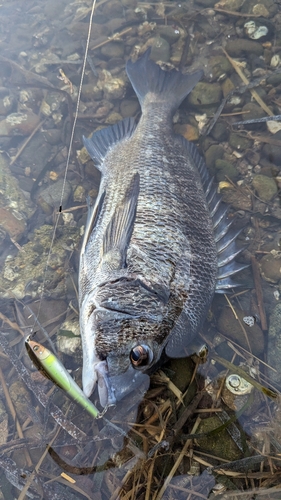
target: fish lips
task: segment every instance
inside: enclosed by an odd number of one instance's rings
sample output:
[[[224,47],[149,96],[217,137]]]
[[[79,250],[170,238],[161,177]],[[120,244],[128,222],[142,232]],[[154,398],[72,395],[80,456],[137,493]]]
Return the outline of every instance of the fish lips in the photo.
[[[140,402],[149,387],[150,379],[149,375],[135,369],[130,365],[126,372],[119,375],[110,376],[108,372],[108,368],[106,360],[96,363],[95,367],[97,376],[99,397],[101,406],[103,407],[115,405],[126,396],[131,393],[135,403]]]

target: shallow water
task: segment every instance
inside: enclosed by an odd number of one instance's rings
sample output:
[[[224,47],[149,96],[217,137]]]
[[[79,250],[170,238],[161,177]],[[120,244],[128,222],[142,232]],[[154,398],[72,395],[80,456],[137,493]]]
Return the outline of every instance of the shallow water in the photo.
[[[213,1],[149,3],[132,0],[98,2],[95,9],[81,97],[65,183],[66,167],[92,5],[90,1],[3,1],[0,10],[0,298],[1,304],[0,379],[0,491],[3,498],[114,499],[218,499],[280,498],[280,404],[281,316],[280,285],[281,281],[280,224],[281,141],[280,122],[234,125],[239,121],[280,114],[281,98],[281,23],[280,6],[270,0],[260,2],[227,0],[219,5]],[[29,359],[24,346],[24,337],[35,331],[35,338],[57,354],[80,385],[82,362],[78,319],[77,284],[79,253],[87,213],[86,196],[94,202],[98,192],[100,175],[83,147],[82,137],[99,127],[115,123],[127,116],[140,116],[139,104],[125,74],[125,60],[151,46],[153,59],[172,63],[182,69],[204,68],[205,77],[183,104],[175,117],[175,130],[196,143],[233,214],[236,226],[242,228],[238,243],[246,248],[237,260],[250,264],[237,278],[242,286],[226,296],[216,296],[201,334],[202,344],[207,343],[209,348],[207,360],[195,357],[171,361],[151,377],[151,386],[142,402],[138,394],[131,394],[115,408],[110,408],[102,419],[95,420],[38,372]],[[211,131],[212,119],[227,94],[228,99]],[[99,404],[95,393],[92,402]]]

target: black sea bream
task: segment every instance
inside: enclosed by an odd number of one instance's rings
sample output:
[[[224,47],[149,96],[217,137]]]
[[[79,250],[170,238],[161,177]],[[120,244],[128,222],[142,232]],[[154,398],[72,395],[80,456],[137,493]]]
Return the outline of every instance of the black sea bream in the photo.
[[[127,73],[141,104],[142,115],[138,124],[132,119],[126,119],[113,126],[97,132],[89,139],[84,139],[85,146],[102,175],[99,193],[95,206],[89,212],[81,254],[79,284],[81,333],[83,346],[83,390],[89,397],[98,381],[100,401],[103,406],[114,403],[129,392],[136,389],[159,362],[161,356],[182,357],[190,354],[189,345],[202,326],[215,291],[224,291],[233,286],[230,276],[243,267],[233,261],[238,252],[234,241],[238,233],[229,230],[230,224],[226,214],[228,208],[221,202],[203,161],[199,155],[195,146],[173,131],[172,117],[179,105],[201,78],[202,70],[187,75],[175,70],[165,71],[149,59],[148,51],[136,62],[127,62]]]

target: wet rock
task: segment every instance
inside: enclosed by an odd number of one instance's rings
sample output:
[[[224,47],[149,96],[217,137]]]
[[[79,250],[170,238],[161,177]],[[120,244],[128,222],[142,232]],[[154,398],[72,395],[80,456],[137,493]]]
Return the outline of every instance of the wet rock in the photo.
[[[59,129],[53,128],[55,129],[51,129],[45,130],[42,134],[43,137],[48,144],[55,145],[59,144],[61,141],[61,134]]]
[[[26,226],[25,220],[21,214],[17,212],[17,217],[15,211],[11,211],[11,210],[0,207],[0,225],[3,230],[8,233],[11,238],[17,241],[21,238],[25,230]]]
[[[9,390],[10,396],[12,400],[19,420],[22,425],[30,416],[30,412],[29,408],[32,407],[32,400],[31,396],[24,383],[19,380],[10,385]]]
[[[207,167],[212,168],[216,167],[215,166],[215,164],[218,159],[222,159],[224,155],[224,150],[222,146],[218,145],[211,145],[207,150],[205,153],[205,160]]]
[[[97,77],[94,82],[85,84],[83,84],[82,93],[82,99],[86,101],[99,100],[101,100],[103,96],[103,93],[101,88],[97,88],[96,85],[97,81]]]
[[[218,159],[215,163],[216,173],[216,177],[218,182],[222,181],[226,179],[226,177],[234,181],[238,180],[239,174],[239,173],[236,168],[233,164],[227,161],[222,159]]]
[[[217,8],[220,8],[225,10],[234,11],[234,12],[240,10],[245,0],[220,0],[216,5]]]
[[[244,25],[244,32],[250,39],[255,40],[260,42],[264,42],[270,39],[274,36],[274,27],[270,21],[261,19],[256,20],[248,20]],[[269,14],[266,8],[262,4],[260,10],[265,9],[267,16]]]
[[[268,202],[277,194],[277,185],[274,179],[265,175],[257,174],[259,175],[255,175],[252,182],[253,186],[257,192],[258,195],[263,201]]]
[[[123,118],[135,116],[136,114],[140,109],[139,103],[138,100],[134,99],[123,99],[120,105],[120,112]]]
[[[1,89],[0,87],[0,115],[4,115],[4,116],[11,112],[11,111],[15,104],[15,97],[9,93],[8,89]]]
[[[122,116],[118,113],[117,112],[113,112],[109,114],[105,120],[105,123],[109,125],[112,125],[122,120]]]
[[[199,139],[199,133],[198,128],[193,126],[189,124],[176,124],[174,128],[175,132],[183,136],[188,140],[191,141],[195,141]]]
[[[209,76],[212,81],[219,80],[226,78],[226,76],[232,72],[232,66],[228,60],[225,56],[218,55],[210,58],[208,65],[208,70]]]
[[[266,124],[268,131],[273,134],[277,134],[276,133],[281,131],[281,123],[276,121],[267,121]]]
[[[224,123],[220,122],[217,122],[213,128],[211,132],[211,136],[217,141],[221,141],[220,142],[227,140],[228,135],[228,131]]]
[[[150,58],[155,62],[159,61],[168,62],[170,58],[170,46],[168,42],[163,38],[159,36],[153,40],[153,43],[151,49]]]
[[[61,201],[64,207],[67,203],[72,191],[71,185],[67,180],[65,184],[63,179],[59,179],[58,181],[52,184],[42,191],[40,193],[37,200],[38,203],[46,214],[51,214],[54,208],[59,208]],[[61,199],[63,189],[63,199]]]
[[[237,460],[243,457],[243,452],[239,449],[237,445],[225,428],[217,435],[208,435],[204,437],[197,439],[198,444],[201,449],[210,453],[213,455],[218,456],[226,460]],[[206,419],[202,420],[196,432],[199,433],[207,433],[213,431],[222,425],[222,421],[216,416],[213,416]]]
[[[237,133],[233,132],[231,132],[229,136],[229,143],[231,147],[240,151],[244,151],[250,148],[251,148],[253,141],[245,137],[244,137]]]
[[[169,377],[178,389],[183,393],[184,393],[187,388],[190,384],[190,382],[194,372],[194,364],[190,357],[188,358],[184,358],[174,359],[169,361],[168,367],[172,372]]]
[[[227,187],[223,188],[221,186],[221,193],[223,201],[228,204],[234,206],[232,207],[238,210],[245,210],[247,211],[252,209],[252,204],[251,195],[250,195],[248,190],[244,189],[240,186],[238,190],[231,187]]]
[[[0,154],[0,229],[6,233],[6,232],[13,238],[19,240],[25,230],[27,219],[32,215],[34,210],[31,203],[26,199],[19,187],[18,181],[11,174],[6,158],[3,154]]]
[[[281,278],[281,255],[280,251],[272,250],[269,254],[265,255],[261,258],[260,263],[261,274],[264,279],[272,283],[277,283]]]
[[[21,135],[29,135],[39,123],[40,119],[39,116],[30,111],[25,112],[13,113],[9,115],[3,120],[0,121],[0,135],[8,136]]]
[[[222,92],[221,87],[219,83],[212,83],[212,84],[205,82],[199,82],[188,96],[188,103],[193,106],[206,106],[219,103],[222,97]]]
[[[249,351],[249,346],[243,330],[239,322],[235,317],[233,313],[229,307],[224,307],[220,315],[218,322],[218,330],[231,340],[235,341],[239,345],[245,349]],[[258,356],[264,353],[264,338],[263,333],[261,329],[257,323],[256,323],[251,327],[244,323],[243,318],[248,315],[244,311],[236,310],[236,313],[247,334],[248,340],[253,353]]]
[[[67,107],[66,98],[61,94],[57,92],[48,92],[47,96],[44,99],[41,104],[40,110],[43,115],[48,117],[51,116],[56,124],[60,123],[64,115],[67,111]]]
[[[223,92],[223,96],[226,97],[229,93],[235,89],[235,85],[234,84],[230,78],[226,78],[222,83],[221,87]]]
[[[269,320],[268,343],[268,358],[267,360],[269,365],[277,371],[275,372],[272,370],[268,370],[268,374],[271,380],[279,385],[279,389],[280,391],[281,377],[280,367],[281,365],[281,302],[275,306],[273,313],[270,316]]]
[[[29,172],[29,176],[27,173],[25,174],[32,178],[36,178],[40,173],[46,164],[53,152],[49,145],[45,139],[44,133],[38,132],[27,145],[17,161],[17,164],[20,165],[21,169],[26,171],[26,167]],[[56,129],[57,136],[60,138],[59,130]]]
[[[99,81],[97,82],[96,89],[103,90],[105,99],[108,100],[121,98],[124,95],[126,86],[124,79],[113,77],[110,72],[104,69],[101,72]]]
[[[263,54],[263,48],[261,44],[255,41],[242,39],[236,39],[234,40],[229,40],[226,44],[225,50],[226,48],[226,50],[229,54],[230,55],[234,57],[241,57],[245,52],[251,54],[255,54],[259,56]]]
[[[41,297],[43,279],[45,279],[44,288],[44,292],[47,296],[52,295],[53,298],[61,298],[66,291],[66,286],[65,263],[71,252],[76,249],[80,240],[80,229],[69,225],[65,225],[61,234],[57,231],[55,240],[52,249],[52,253],[49,258],[49,265],[46,271],[46,264],[52,240],[53,230],[52,226],[45,225],[35,230],[31,241],[22,246],[22,251],[15,256],[11,255],[7,256],[5,262],[2,275],[0,275],[0,298],[10,298],[11,293],[17,298],[22,299],[26,296],[34,298]]]
[[[274,16],[277,12],[278,11],[278,7],[274,1],[275,0],[259,0],[261,1],[253,0],[245,0],[241,8],[241,12],[249,14],[249,18],[251,13],[265,16],[260,12],[265,12],[264,9],[266,9],[268,13],[269,17],[270,17]]]
[[[123,42],[122,42],[113,41],[108,43],[101,47],[101,54],[106,57],[109,58],[114,58],[123,57],[124,55],[124,46]]]
[[[265,144],[262,150],[267,160],[276,165],[281,165],[281,147],[276,145],[270,144]],[[280,132],[275,133],[275,138],[280,140],[280,135],[279,137]]]
[[[264,4],[260,3],[259,3],[255,5],[254,5],[252,10],[253,14],[263,17],[267,17],[269,16],[269,12],[267,8],[266,8]]]
[[[78,352],[82,353],[82,347],[80,334],[79,321],[78,319],[72,319],[70,320],[65,320],[61,326],[57,338],[57,342],[58,350],[63,353],[67,355],[72,356]]]
[[[75,188],[73,196],[74,203],[75,202],[81,203],[85,201],[86,197],[86,192],[84,187],[80,185],[79,185]]]
[[[266,114],[261,107],[254,103],[248,102],[250,103],[245,104],[242,109],[243,114],[242,116],[243,120],[247,120],[258,119],[264,117]],[[256,124],[257,128],[261,128],[261,124]],[[255,124],[251,124],[252,126],[255,125]]]
[[[103,10],[103,14],[106,18],[110,19],[116,17],[121,17],[124,15],[122,3],[118,1],[112,0],[109,4],[107,3],[104,4]]]
[[[161,38],[163,38],[170,44],[177,42],[180,37],[180,31],[176,26],[176,28],[170,25],[160,25],[156,28]]]

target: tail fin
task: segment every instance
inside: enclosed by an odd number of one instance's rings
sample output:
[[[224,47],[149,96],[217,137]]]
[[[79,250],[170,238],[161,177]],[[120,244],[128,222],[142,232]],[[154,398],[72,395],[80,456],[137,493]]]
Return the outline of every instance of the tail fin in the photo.
[[[162,70],[161,67],[150,59],[150,48],[134,63],[130,59],[127,63],[126,68],[127,74],[142,106],[146,95],[150,92],[154,94],[158,101],[166,102],[172,110],[176,110],[184,99],[191,91],[198,82],[203,77],[203,71],[199,70],[189,74],[184,74],[175,69],[168,71]]]

